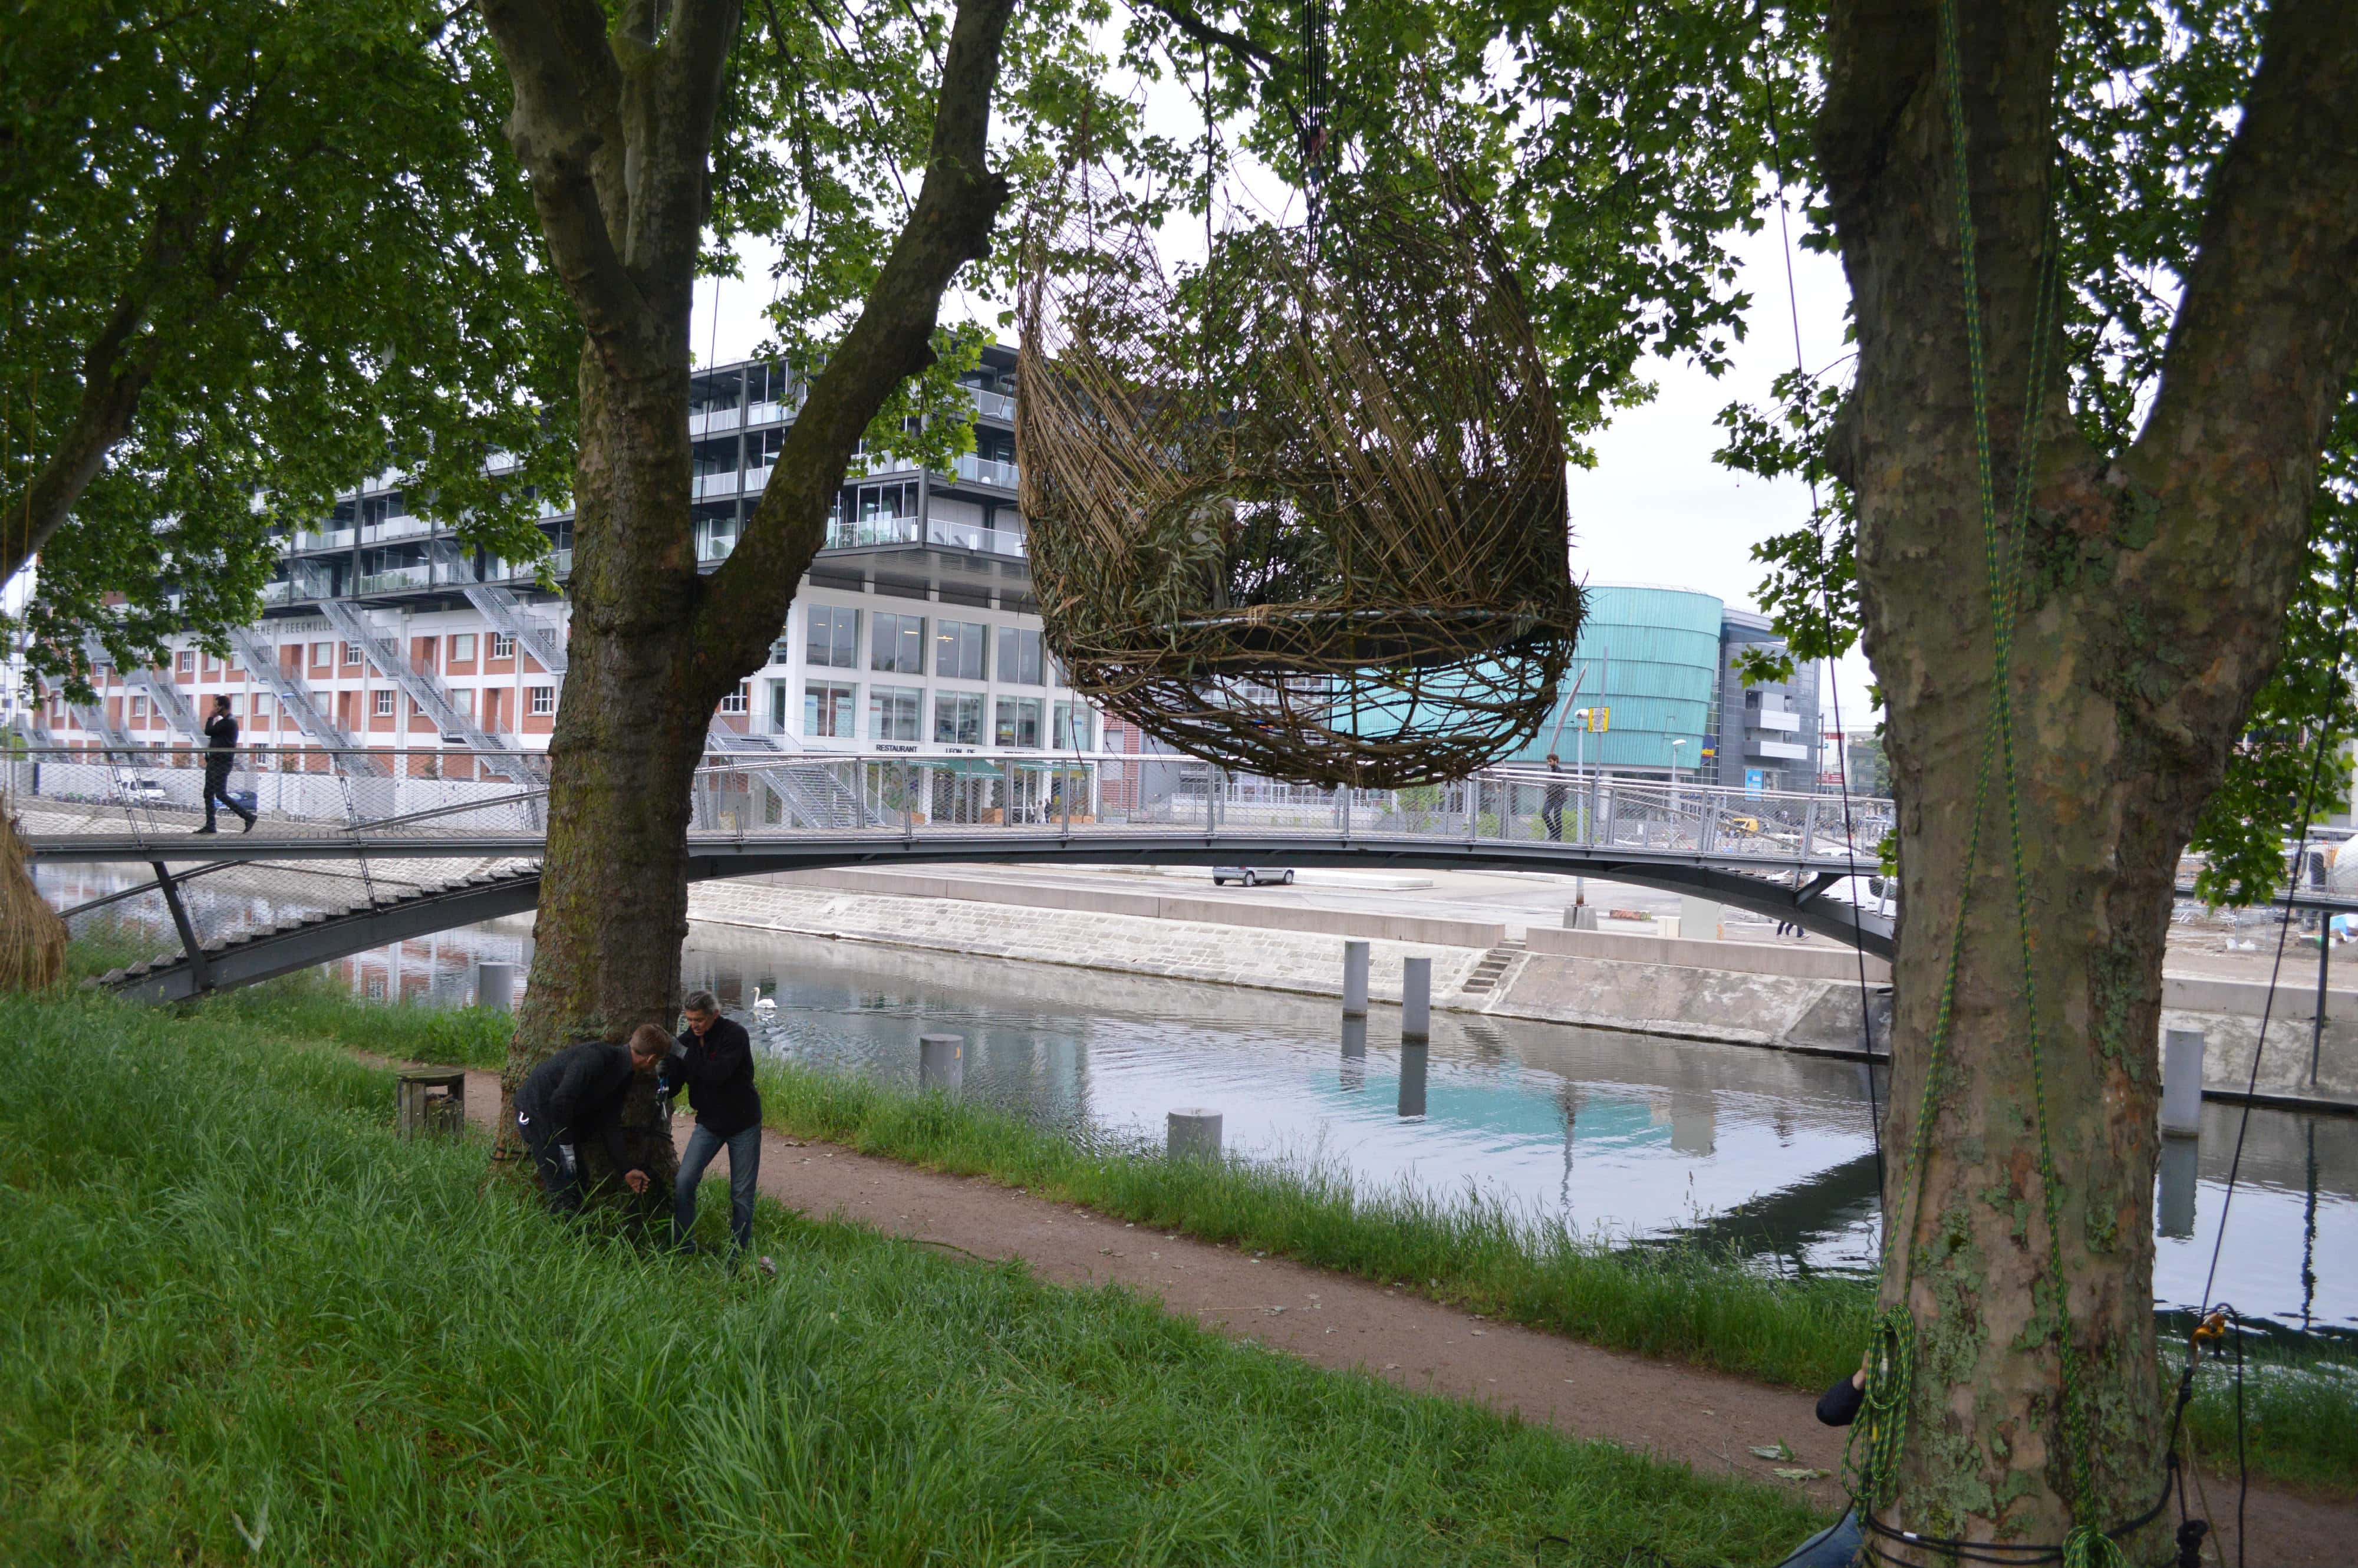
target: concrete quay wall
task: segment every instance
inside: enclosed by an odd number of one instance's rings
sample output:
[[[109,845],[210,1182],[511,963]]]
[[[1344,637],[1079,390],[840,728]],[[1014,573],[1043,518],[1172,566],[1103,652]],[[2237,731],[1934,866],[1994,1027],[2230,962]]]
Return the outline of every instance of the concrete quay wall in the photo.
[[[1490,990],[1468,993],[1465,988],[1486,955],[1507,939],[1503,925],[904,872],[839,870],[698,883],[690,888],[690,918],[736,926],[1316,995],[1340,995],[1344,940],[1370,941],[1372,999],[1398,1003],[1403,957],[1432,958],[1433,1007],[1530,1020],[1809,1052],[1855,1053],[1862,1036],[1858,957],[1848,949],[1655,937],[1532,926]],[[2331,992],[2315,1082],[2309,1077],[2315,991],[2277,988],[2255,1088],[2261,1095],[2358,1105],[2358,992]],[[2249,1085],[2267,987],[2264,984],[2174,975],[2165,979],[2162,1024],[2206,1034],[2205,1087],[2240,1094]],[[1868,959],[1866,1007],[1877,1051],[1888,1049],[1891,1000],[1887,965]]]

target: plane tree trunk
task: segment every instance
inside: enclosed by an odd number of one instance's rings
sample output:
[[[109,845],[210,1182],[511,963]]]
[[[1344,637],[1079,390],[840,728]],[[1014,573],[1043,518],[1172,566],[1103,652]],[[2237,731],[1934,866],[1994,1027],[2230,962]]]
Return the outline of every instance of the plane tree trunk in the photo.
[[[929,364],[939,296],[959,266],[983,254],[1006,186],[986,168],[986,130],[1010,0],[968,0],[958,7],[944,61],[930,159],[921,194],[846,341],[814,383],[737,550],[716,572],[699,574],[692,534],[688,330],[696,262],[709,211],[710,159],[724,78],[741,20],[736,0],[633,0],[611,32],[600,0],[485,0],[484,13],[515,85],[508,135],[528,177],[550,254],[584,327],[568,671],[552,741],[549,827],[533,966],[504,1078],[506,1096],[551,1051],[580,1039],[622,1040],[636,1025],[676,1018],[680,945],[687,932],[686,855],[693,777],[719,701],[764,662],[803,573],[824,540],[827,509],[867,424],[901,380]],[[632,1101],[631,1152],[667,1186],[676,1165],[647,1082]]]
[[[2208,217],[2150,416],[2130,447],[2109,457],[2092,449],[2065,412],[2061,373],[2047,377],[2009,667],[2022,858],[2029,886],[2028,983],[2014,896],[2010,803],[1999,758],[1975,790],[1991,715],[1996,637],[1985,553],[1948,99],[1936,5],[1844,3],[1829,16],[1827,93],[1815,136],[1856,313],[1858,378],[1835,431],[1833,462],[1857,498],[1865,644],[1884,690],[1905,897],[1898,932],[1887,1210],[1896,1228],[1882,1294],[1913,1315],[1920,1357],[1890,1525],[1933,1536],[2056,1545],[2073,1523],[2083,1472],[2089,1523],[2109,1530],[2144,1511],[2162,1486],[2167,1411],[2151,1309],[2161,965],[2178,857],[2277,651],[2311,516],[2318,455],[2358,350],[2358,38],[2336,0],[2279,4],[2237,136],[2212,182]],[[2001,520],[2021,456],[2051,148],[2050,82],[2061,19],[2053,0],[1960,5],[1971,189]],[[1952,946],[1958,956],[1944,1072],[1925,1094]],[[2126,1543],[2132,1562],[2168,1562],[2172,1513]],[[2039,1136],[2041,1093],[2058,1181],[2050,1228]],[[1931,1110],[1921,1168],[1899,1156],[1918,1136],[1920,1104]],[[2078,1371],[2067,1422],[2061,1346],[2069,1339]],[[2033,995],[2044,1070],[2035,1076],[2028,1044]],[[1888,1561],[1920,1561],[1887,1540]]]

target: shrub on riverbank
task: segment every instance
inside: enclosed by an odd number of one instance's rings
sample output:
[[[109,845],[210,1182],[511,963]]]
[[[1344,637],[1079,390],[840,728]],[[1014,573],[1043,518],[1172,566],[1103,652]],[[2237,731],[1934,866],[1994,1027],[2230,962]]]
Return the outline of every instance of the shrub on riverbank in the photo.
[[[1225,1342],[1121,1292],[1049,1288],[1010,1269],[943,1259],[852,1227],[764,1217],[781,1278],[741,1277],[557,1228],[483,1173],[483,1145],[400,1144],[390,1135],[390,1077],[336,1051],[278,1037],[301,1013],[246,1017],[219,1002],[175,1013],[84,996],[0,999],[20,1092],[0,1098],[0,1562],[991,1563],[1524,1564],[1545,1532],[1576,1543],[1562,1561],[1771,1562],[1812,1523],[1792,1499]]]

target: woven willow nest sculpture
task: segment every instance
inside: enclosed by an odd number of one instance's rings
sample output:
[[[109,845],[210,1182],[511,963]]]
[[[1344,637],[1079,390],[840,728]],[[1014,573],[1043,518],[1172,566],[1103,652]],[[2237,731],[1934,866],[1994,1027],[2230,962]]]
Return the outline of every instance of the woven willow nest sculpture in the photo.
[[[1149,238],[1135,228],[1099,233],[1078,217],[1033,226],[1022,288],[1016,429],[1022,499],[1046,634],[1076,690],[1183,751],[1231,768],[1310,784],[1390,788],[1460,778],[1524,743],[1548,715],[1582,620],[1581,594],[1569,577],[1564,449],[1549,382],[1516,280],[1476,216],[1438,193],[1412,200],[1337,179],[1330,187],[1317,258],[1299,231],[1258,226],[1221,237],[1205,270],[1167,282]]]

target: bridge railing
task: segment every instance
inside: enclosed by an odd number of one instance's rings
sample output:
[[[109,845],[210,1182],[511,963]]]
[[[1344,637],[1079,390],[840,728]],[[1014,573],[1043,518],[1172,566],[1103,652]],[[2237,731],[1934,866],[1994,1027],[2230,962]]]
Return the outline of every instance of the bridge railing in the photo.
[[[1005,831],[1034,839],[1162,834],[1278,840],[1380,839],[1531,844],[1697,855],[1771,873],[1855,858],[1869,865],[1892,816],[1887,800],[1753,794],[1666,781],[1503,767],[1454,784],[1403,790],[1322,789],[1228,775],[1194,759],[1170,756],[1109,757],[1052,752],[710,752],[693,775],[690,842],[824,837],[913,840]],[[342,750],[313,745],[241,748],[233,762],[229,793],[260,819],[250,839],[226,810],[218,818],[223,838],[190,838],[202,818],[204,752],[185,744],[153,747],[24,747],[0,753],[0,784],[26,831],[39,841],[121,849],[119,864],[38,867],[37,875],[80,936],[103,940],[132,960],[180,951],[185,931],[201,946],[308,916],[398,903],[460,877],[506,874],[536,860],[548,814],[546,756],[427,744]],[[352,842],[351,856],[320,856],[320,838]],[[305,859],[272,860],[269,848],[299,844]],[[152,868],[171,865],[168,889]]]

